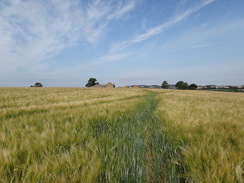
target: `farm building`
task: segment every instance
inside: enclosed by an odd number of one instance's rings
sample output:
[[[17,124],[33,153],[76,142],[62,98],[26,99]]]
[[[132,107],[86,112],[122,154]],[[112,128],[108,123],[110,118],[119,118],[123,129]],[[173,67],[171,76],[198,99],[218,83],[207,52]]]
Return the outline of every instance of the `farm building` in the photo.
[[[115,88],[115,84],[113,84],[110,82],[106,83],[108,84],[101,84],[95,85],[92,87],[101,88]]]

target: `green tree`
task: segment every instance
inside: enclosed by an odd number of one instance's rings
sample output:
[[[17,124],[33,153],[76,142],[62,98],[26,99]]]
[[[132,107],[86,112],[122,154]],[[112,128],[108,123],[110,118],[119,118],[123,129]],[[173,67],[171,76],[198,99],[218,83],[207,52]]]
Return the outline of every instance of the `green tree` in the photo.
[[[160,86],[163,88],[167,89],[168,87],[168,82],[167,81],[163,81],[162,85]]]
[[[175,86],[176,86],[177,89],[184,89],[182,90],[188,89],[188,83],[187,82],[179,81],[178,81]]]
[[[31,85],[31,87],[42,87],[43,86],[40,82],[36,82],[34,86]]]
[[[190,84],[189,87],[190,90],[196,90],[198,86],[194,83],[192,84]]]
[[[87,82],[86,87],[91,87],[100,83],[96,82],[98,80],[95,78],[91,78],[88,80],[88,84]]]

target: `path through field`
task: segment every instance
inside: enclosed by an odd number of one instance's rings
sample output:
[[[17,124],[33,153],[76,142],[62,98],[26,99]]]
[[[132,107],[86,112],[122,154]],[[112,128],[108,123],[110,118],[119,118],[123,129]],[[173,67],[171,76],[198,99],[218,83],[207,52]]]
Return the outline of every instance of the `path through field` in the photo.
[[[244,179],[244,165],[243,161],[244,141],[244,95],[240,93],[229,93],[197,91],[129,89],[125,88],[111,89],[83,88],[0,88],[0,183],[39,182],[51,183],[55,182],[64,183],[68,182],[101,183],[140,183],[151,182],[178,183],[201,182],[205,183],[212,182],[235,182],[242,183]]]
[[[150,92],[136,109],[130,116],[122,116],[112,123],[101,123],[99,120],[97,124],[93,124],[93,128],[100,132],[95,134],[99,135],[99,141],[97,146],[101,155],[103,153],[103,164],[104,166],[102,175],[99,179],[100,182],[180,182],[179,173],[180,168],[177,162],[177,153],[173,146],[171,146],[169,137],[163,134],[162,127],[163,123],[154,113],[157,106],[157,102],[155,98],[156,93]],[[172,164],[173,157],[175,160],[175,164]]]

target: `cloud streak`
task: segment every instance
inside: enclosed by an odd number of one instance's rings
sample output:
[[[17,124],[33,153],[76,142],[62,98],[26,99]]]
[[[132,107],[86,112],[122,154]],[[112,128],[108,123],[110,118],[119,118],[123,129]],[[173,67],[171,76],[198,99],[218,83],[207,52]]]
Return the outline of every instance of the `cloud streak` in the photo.
[[[78,41],[88,42],[90,45],[96,42],[101,38],[110,22],[121,18],[126,14],[135,8],[136,2],[134,1],[121,1],[109,0],[111,1],[94,0],[89,2],[76,0],[68,1],[59,0],[41,1],[4,0],[0,2],[0,38],[1,42],[0,47],[0,67],[1,72],[13,71],[19,67],[24,67],[39,63],[43,60],[51,57],[59,53],[67,47],[71,47],[76,45]]]
[[[237,39],[235,40],[242,40],[243,38],[243,34],[239,31],[244,29],[244,19],[242,18],[243,19],[234,20],[234,21],[217,24],[214,25],[209,27],[210,26],[199,26],[181,33],[180,35],[173,38],[170,41],[159,47],[159,49],[163,50],[168,49],[168,50],[185,49],[194,49],[208,47],[217,46],[215,45],[223,44],[223,37],[226,43],[227,40]]]
[[[209,4],[214,2],[216,0],[205,0],[195,6],[188,9],[182,13],[181,13],[177,15],[172,19],[167,22],[160,25],[147,30],[143,33],[138,35],[131,39],[130,40],[121,42],[113,46],[113,48],[111,48],[110,53],[114,53],[115,52],[120,51],[132,45],[132,44],[140,42],[148,39],[163,32],[167,29],[176,24],[182,21],[194,13],[203,8]]]

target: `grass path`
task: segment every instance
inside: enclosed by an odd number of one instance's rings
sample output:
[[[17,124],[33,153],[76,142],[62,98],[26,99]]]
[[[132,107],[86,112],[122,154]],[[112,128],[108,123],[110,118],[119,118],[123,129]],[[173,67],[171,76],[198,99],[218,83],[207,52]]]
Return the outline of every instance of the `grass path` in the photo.
[[[148,169],[147,176],[147,182],[172,182],[176,183],[181,182],[186,182],[183,176],[184,170],[181,164],[181,153],[177,146],[172,139],[164,130],[165,120],[156,115],[155,111],[158,106],[158,102],[156,99],[157,93],[151,93],[147,99],[147,106],[145,106],[147,114],[148,114],[146,118],[144,118],[144,125],[146,126],[147,142],[147,165]]]
[[[173,148],[172,144],[170,144],[170,139],[167,135],[163,134],[162,127],[163,123],[154,113],[157,106],[156,93],[150,92],[146,97],[145,101],[141,103],[131,115],[120,116],[115,122],[105,122],[101,123],[101,119],[96,121],[98,123],[93,123],[92,127],[98,139],[97,143],[97,147],[102,160],[103,167],[99,179],[100,182],[179,182],[183,180],[179,178],[178,173],[180,169],[179,163],[177,163],[178,154],[177,150]]]

